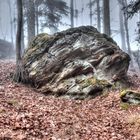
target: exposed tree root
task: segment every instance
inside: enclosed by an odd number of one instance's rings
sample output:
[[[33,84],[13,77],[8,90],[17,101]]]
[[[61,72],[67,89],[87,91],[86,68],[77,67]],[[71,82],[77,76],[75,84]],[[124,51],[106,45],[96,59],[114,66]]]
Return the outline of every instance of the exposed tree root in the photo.
[[[13,81],[14,81],[18,83],[22,82],[23,83],[28,83],[27,77],[27,73],[23,67],[21,59],[20,61],[18,61],[16,65],[16,69],[14,74],[13,77]]]

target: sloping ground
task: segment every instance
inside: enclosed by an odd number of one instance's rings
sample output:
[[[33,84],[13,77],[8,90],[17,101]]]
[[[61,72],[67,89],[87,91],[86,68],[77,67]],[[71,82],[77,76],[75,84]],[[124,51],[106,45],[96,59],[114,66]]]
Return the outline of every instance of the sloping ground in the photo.
[[[120,103],[119,95],[119,91],[110,91],[110,93],[96,98],[91,100],[78,101],[74,100],[55,98],[50,96],[46,96],[42,94],[35,92],[32,88],[23,86],[25,85],[18,84],[11,82],[10,78],[9,73],[13,71],[15,66],[14,62],[8,62],[0,61],[0,139],[3,140],[27,140],[78,140],[140,140],[140,134],[137,132],[140,132],[140,106],[125,106]],[[135,75],[133,75],[133,80],[130,76],[130,82],[136,83],[130,88],[136,89],[140,89],[139,82],[140,84],[140,79]]]

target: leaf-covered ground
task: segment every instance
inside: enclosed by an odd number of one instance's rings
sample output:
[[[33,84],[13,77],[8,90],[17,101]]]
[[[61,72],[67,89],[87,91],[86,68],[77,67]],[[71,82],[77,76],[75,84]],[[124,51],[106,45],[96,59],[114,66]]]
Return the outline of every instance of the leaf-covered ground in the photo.
[[[46,96],[40,93],[35,92],[32,88],[19,84],[12,82],[10,78],[10,73],[14,71],[15,65],[13,61],[0,61],[0,140],[64,140],[140,140],[140,106],[129,106],[121,103],[119,97],[119,90],[112,91],[108,94],[101,96],[91,100],[79,101],[50,97],[52,96]],[[132,75],[129,79],[135,84],[130,88],[140,89],[140,80],[137,75]]]

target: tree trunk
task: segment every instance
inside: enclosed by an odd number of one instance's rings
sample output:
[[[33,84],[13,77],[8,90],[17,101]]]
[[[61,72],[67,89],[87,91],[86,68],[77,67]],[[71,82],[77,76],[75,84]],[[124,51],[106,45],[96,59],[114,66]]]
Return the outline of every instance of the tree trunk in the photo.
[[[17,27],[16,42],[16,63],[17,65],[20,59],[21,61],[21,42],[22,28],[23,21],[21,20],[23,20],[22,16],[23,16],[22,4],[22,0],[17,0],[17,10],[18,14],[17,21]]]
[[[126,41],[128,49],[128,53],[132,59],[131,47],[130,46],[129,34],[128,23],[128,19],[126,13],[124,11],[124,23],[126,35]],[[124,5],[122,6],[126,7],[127,6],[127,2],[128,1],[124,0]]]
[[[90,19],[90,24],[92,27],[92,1],[90,0],[89,2],[90,14],[89,13]]]
[[[16,1],[14,4],[14,9],[13,20],[14,18],[13,23],[13,28],[14,26],[13,31],[14,36],[15,34],[14,39],[15,41],[16,39],[16,35],[17,23],[17,14],[16,16],[17,12],[16,13],[17,9],[16,7],[17,7]],[[14,42],[15,47],[16,46],[16,42]]]
[[[74,0],[71,0],[70,4],[71,6],[70,5],[70,10],[71,22],[71,28],[75,27],[74,26]]]
[[[123,14],[122,7],[123,6],[119,5],[119,13],[120,23],[120,27],[121,41],[121,48],[126,52],[127,52],[126,43],[125,37],[124,24],[124,19]]]
[[[35,8],[34,1],[32,0],[28,0],[27,3],[26,7],[27,5],[27,29],[28,31],[27,30],[28,34],[28,43],[32,40],[35,35]]]
[[[35,11],[36,24],[36,33],[38,36],[39,32],[39,23],[38,19],[39,21],[38,14],[38,5],[35,6],[36,11],[35,9],[36,13]]]
[[[104,33],[110,36],[110,11],[109,0],[103,0],[103,25]]]
[[[74,15],[75,19],[75,25],[78,26],[78,20],[79,12],[77,8],[77,2],[75,0],[74,8],[75,6],[75,10],[73,11],[75,11]]]
[[[11,35],[11,39],[12,45],[14,45],[13,34],[13,22],[12,18],[13,20],[12,16],[11,3],[11,1],[9,0],[7,0],[7,2],[9,9],[10,19],[10,23]]]
[[[17,0],[17,14],[18,12],[17,19],[17,27],[16,42],[16,69],[13,79],[15,82],[25,82],[25,78],[23,78],[27,76],[26,75],[23,68],[22,64],[21,55],[21,45],[22,33],[22,29],[23,25],[21,24],[23,24],[22,19],[23,21],[23,9],[22,0]]]
[[[132,54],[131,56],[131,50],[129,38],[129,34],[128,23],[127,13],[123,11],[123,22],[125,30],[125,35],[127,47],[127,51],[131,58]],[[127,5],[127,0],[118,0],[119,3],[121,7],[119,8],[122,10],[124,6],[125,8]]]
[[[83,26],[83,19],[84,13],[83,15],[84,11],[84,4],[83,0],[81,0],[81,6],[82,4],[81,13],[81,23]]]
[[[127,52],[130,56],[132,60],[131,63],[131,67],[134,67],[133,62],[131,49],[129,37],[129,33],[128,22],[127,13],[125,12],[123,12],[123,16],[124,20],[123,19],[124,24],[123,22],[125,31],[125,36],[127,47]],[[120,2],[121,8],[122,9],[124,9],[122,8],[127,7],[127,0],[118,0],[119,4]]]
[[[100,0],[96,0],[97,8],[97,28],[100,33],[101,31],[101,19],[100,6]]]
[[[24,38],[24,24],[22,25],[21,38],[21,57],[23,54],[25,49]]]

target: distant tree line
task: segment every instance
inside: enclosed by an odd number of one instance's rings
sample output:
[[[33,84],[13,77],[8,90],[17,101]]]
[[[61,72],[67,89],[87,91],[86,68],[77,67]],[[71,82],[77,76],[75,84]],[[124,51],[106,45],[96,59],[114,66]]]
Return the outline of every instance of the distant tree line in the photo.
[[[61,20],[63,15],[68,15],[69,11],[70,13],[71,28],[75,26],[74,22],[74,18],[77,18],[76,13],[78,13],[77,9],[74,9],[74,1],[76,0],[70,0],[70,10],[67,4],[67,3],[62,0],[32,0],[28,0],[24,1],[20,0],[17,0],[17,8],[18,12],[17,27],[16,47],[17,55],[17,67],[16,76],[17,81],[21,80],[17,78],[19,75],[23,75],[23,73],[19,73],[20,65],[21,61],[21,53],[18,52],[21,51],[22,40],[24,40],[24,27],[27,27],[27,31],[28,41],[29,43],[35,35],[39,33],[40,27],[48,27],[55,32],[58,30],[59,24],[63,24]],[[128,21],[128,17],[130,14],[134,15],[134,13],[138,12],[140,8],[139,7],[139,0],[135,1],[132,5],[132,3],[128,4],[126,0],[118,0],[118,2],[120,6],[120,27],[122,43],[122,49],[129,53],[129,54],[132,58],[132,53],[130,45],[129,36]],[[89,0],[89,4],[88,5],[90,13],[89,12],[90,20],[90,25],[92,25],[92,18],[93,14],[96,10],[97,15],[97,27],[100,32],[101,30],[101,12],[102,14],[102,18],[103,32],[108,35],[110,36],[111,34],[111,29],[110,22],[111,24],[110,17],[110,0],[103,0],[101,6],[101,0]],[[95,11],[91,8],[96,4],[96,9]],[[123,9],[129,9],[131,6],[131,11],[125,10]],[[126,44],[122,42],[125,42],[126,39]]]

